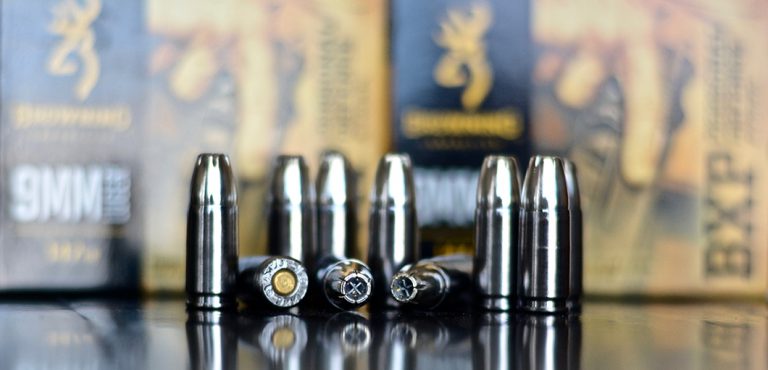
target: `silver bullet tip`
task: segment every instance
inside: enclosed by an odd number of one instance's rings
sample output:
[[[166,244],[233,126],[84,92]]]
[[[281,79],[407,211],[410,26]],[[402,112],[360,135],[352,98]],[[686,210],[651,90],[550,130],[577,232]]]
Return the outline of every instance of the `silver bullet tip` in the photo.
[[[417,281],[413,277],[406,273],[398,273],[393,276],[391,284],[391,294],[399,303],[407,303],[412,301],[416,296],[418,291],[417,288]]]
[[[191,191],[191,205],[195,206],[218,205],[222,205],[231,206],[236,205],[237,198],[236,183],[228,156],[223,154],[211,153],[205,153],[198,156],[194,168],[190,187]]]
[[[566,183],[562,160],[558,157],[546,156],[536,156],[530,159],[528,170],[526,174],[522,191],[521,204],[522,208],[532,210],[553,211],[568,210],[568,196]]]
[[[379,162],[375,179],[374,189],[371,198],[372,205],[387,206],[401,206],[414,204],[414,190],[411,159],[407,154],[402,154],[388,153]]]
[[[478,183],[477,198],[477,203],[478,207],[500,208],[508,208],[520,203],[520,185],[518,181],[518,167],[517,162],[512,156],[499,156],[493,155],[485,157],[481,170]]]
[[[296,155],[281,155],[276,158],[272,176],[270,196],[273,203],[297,205],[312,201],[313,195],[308,173],[308,169],[302,156]]]
[[[350,177],[352,172],[349,163],[346,158],[342,153],[335,151],[327,151],[322,154],[320,168],[317,179],[317,187],[316,192],[319,205],[342,205],[353,200],[353,196],[354,186]]]
[[[580,209],[580,195],[578,183],[577,170],[575,164],[571,161],[567,159],[563,159],[563,165],[567,190],[568,195],[569,205],[572,209]]]
[[[370,296],[372,288],[372,279],[368,276],[362,273],[355,271],[345,277],[341,283],[341,288],[342,298],[348,302],[356,305],[367,301]]]

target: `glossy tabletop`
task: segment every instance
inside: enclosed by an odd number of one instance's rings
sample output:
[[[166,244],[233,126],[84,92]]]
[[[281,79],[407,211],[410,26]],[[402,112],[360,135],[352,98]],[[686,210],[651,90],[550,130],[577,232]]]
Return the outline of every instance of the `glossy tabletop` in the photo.
[[[586,302],[580,315],[558,316],[503,314],[408,313],[393,311],[382,313],[350,312],[245,312],[226,314],[199,312],[188,314],[181,300],[115,301],[10,301],[0,301],[0,369],[272,369],[557,369],[760,369],[768,367],[768,308],[759,303],[646,303]]]

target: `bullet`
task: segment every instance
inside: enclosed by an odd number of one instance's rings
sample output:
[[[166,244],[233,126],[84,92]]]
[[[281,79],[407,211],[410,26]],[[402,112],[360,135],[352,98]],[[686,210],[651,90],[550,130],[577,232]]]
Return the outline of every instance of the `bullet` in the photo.
[[[324,300],[337,308],[344,310],[350,310],[361,306],[367,303],[372,294],[373,278],[371,271],[363,262],[355,259],[346,259],[338,260],[332,257],[328,262],[321,262],[320,268],[317,272],[316,277],[319,287],[322,291]]]
[[[391,280],[394,274],[404,266],[418,260],[418,247],[414,189],[411,160],[407,154],[387,154],[379,161],[371,198],[371,208],[369,222],[369,236],[368,263],[373,273],[374,285],[372,295],[372,303],[378,306],[397,306],[397,302],[389,294]]]
[[[577,170],[575,165],[571,160],[564,159],[564,171],[568,196],[569,211],[571,224],[570,225],[570,245],[571,249],[570,258],[570,296],[568,300],[569,309],[579,310],[583,289],[583,254],[582,213],[580,203],[580,194],[577,175]]]
[[[556,157],[536,156],[530,160],[523,187],[521,207],[519,259],[520,277],[517,284],[519,308],[526,311],[546,313],[561,312],[567,310],[567,300],[570,295],[570,220],[567,188],[562,160]]]
[[[304,267],[300,262],[290,257],[274,256],[256,256],[241,258],[238,279],[240,297],[245,303],[256,309],[287,308],[297,305],[306,295],[309,282],[308,276]]]
[[[513,309],[515,305],[514,297],[516,288],[520,195],[519,175],[517,161],[511,156],[487,156],[483,162],[478,183],[475,222],[475,236],[476,248],[473,274],[480,307],[485,310],[504,311]]]
[[[197,158],[192,176],[190,189],[191,195],[187,221],[186,262],[186,282],[187,306],[191,309],[222,309],[234,307],[236,303],[236,284],[238,263],[237,200],[235,180],[228,157],[223,154],[201,154]]]
[[[268,254],[275,256],[287,256],[300,261],[310,261],[307,256],[313,246],[314,230],[314,196],[307,167],[302,157],[294,155],[281,155],[275,161],[269,193],[268,230]]]
[[[355,182],[352,170],[348,161],[343,154],[335,151],[327,151],[322,155],[320,168],[316,180],[318,236],[317,250],[314,254],[318,256],[335,256],[341,259],[356,256],[357,225],[356,206],[356,192]]]
[[[458,255],[442,256],[422,260],[412,265],[405,266],[401,271],[394,275],[390,285],[390,291],[393,298],[400,303],[420,309],[430,310],[440,307],[456,310],[466,308],[472,300],[472,256],[459,254]]]
[[[316,248],[310,252],[309,260],[317,262],[314,275],[318,292],[322,292],[320,299],[339,309],[353,309],[366,303],[371,295],[373,283],[373,276],[367,265],[361,261],[348,257],[355,254],[357,220],[356,215],[356,199],[355,184],[351,168],[346,158],[340,152],[328,151],[323,154],[316,184],[317,204],[317,217],[318,223]]]

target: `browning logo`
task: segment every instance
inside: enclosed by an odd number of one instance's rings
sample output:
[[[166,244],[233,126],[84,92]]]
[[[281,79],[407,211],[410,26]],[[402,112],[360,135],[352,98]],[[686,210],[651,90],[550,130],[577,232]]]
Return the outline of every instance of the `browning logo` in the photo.
[[[461,97],[462,106],[467,110],[474,111],[479,107],[488,94],[492,85],[493,73],[487,60],[485,43],[483,39],[492,22],[491,10],[486,3],[474,4],[468,12],[454,9],[448,11],[447,17],[440,24],[440,33],[435,38],[436,44],[447,50],[435,67],[433,74],[438,85],[445,87],[465,87]]]
[[[80,72],[80,77],[74,89],[75,96],[82,101],[88,97],[98,80],[100,72],[100,61],[94,49],[94,43],[95,37],[91,25],[101,12],[101,0],[86,0],[82,4],[75,0],[65,0],[53,9],[54,18],[49,27],[51,33],[61,36],[62,40],[58,43],[51,54],[47,64],[47,69],[50,74],[57,76],[68,76]]]

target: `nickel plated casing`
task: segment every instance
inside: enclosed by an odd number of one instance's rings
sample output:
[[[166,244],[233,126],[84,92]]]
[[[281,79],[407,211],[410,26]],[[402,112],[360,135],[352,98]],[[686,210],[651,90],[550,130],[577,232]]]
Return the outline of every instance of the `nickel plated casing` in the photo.
[[[237,195],[234,177],[228,156],[221,154],[200,154],[197,158],[191,180],[190,190],[191,194],[187,220],[186,255],[186,284],[187,306],[192,309],[222,309],[236,307],[236,287],[238,262]]]
[[[531,160],[526,174],[522,191],[519,256],[520,278],[517,285],[519,308],[526,311],[545,313],[563,312],[568,309],[567,300],[570,295],[570,259],[571,255],[570,242],[570,215],[567,188],[562,160],[556,157],[544,156],[535,156]]]
[[[397,307],[397,303],[389,293],[391,280],[395,273],[408,264],[418,260],[418,232],[416,218],[415,199],[411,159],[405,154],[387,154],[379,161],[371,198],[371,208],[369,222],[369,234],[368,263],[373,273],[374,285],[372,301],[375,305]]]
[[[240,259],[240,272],[238,276],[239,295],[242,300],[256,309],[287,308],[295,306],[305,297],[309,284],[308,276],[305,268],[299,261],[289,257],[277,256],[255,256]]]
[[[505,311],[514,308],[516,287],[520,197],[519,172],[516,160],[509,156],[487,156],[483,162],[478,183],[475,222],[475,234],[476,248],[473,275],[478,295],[478,302],[482,309]]]

